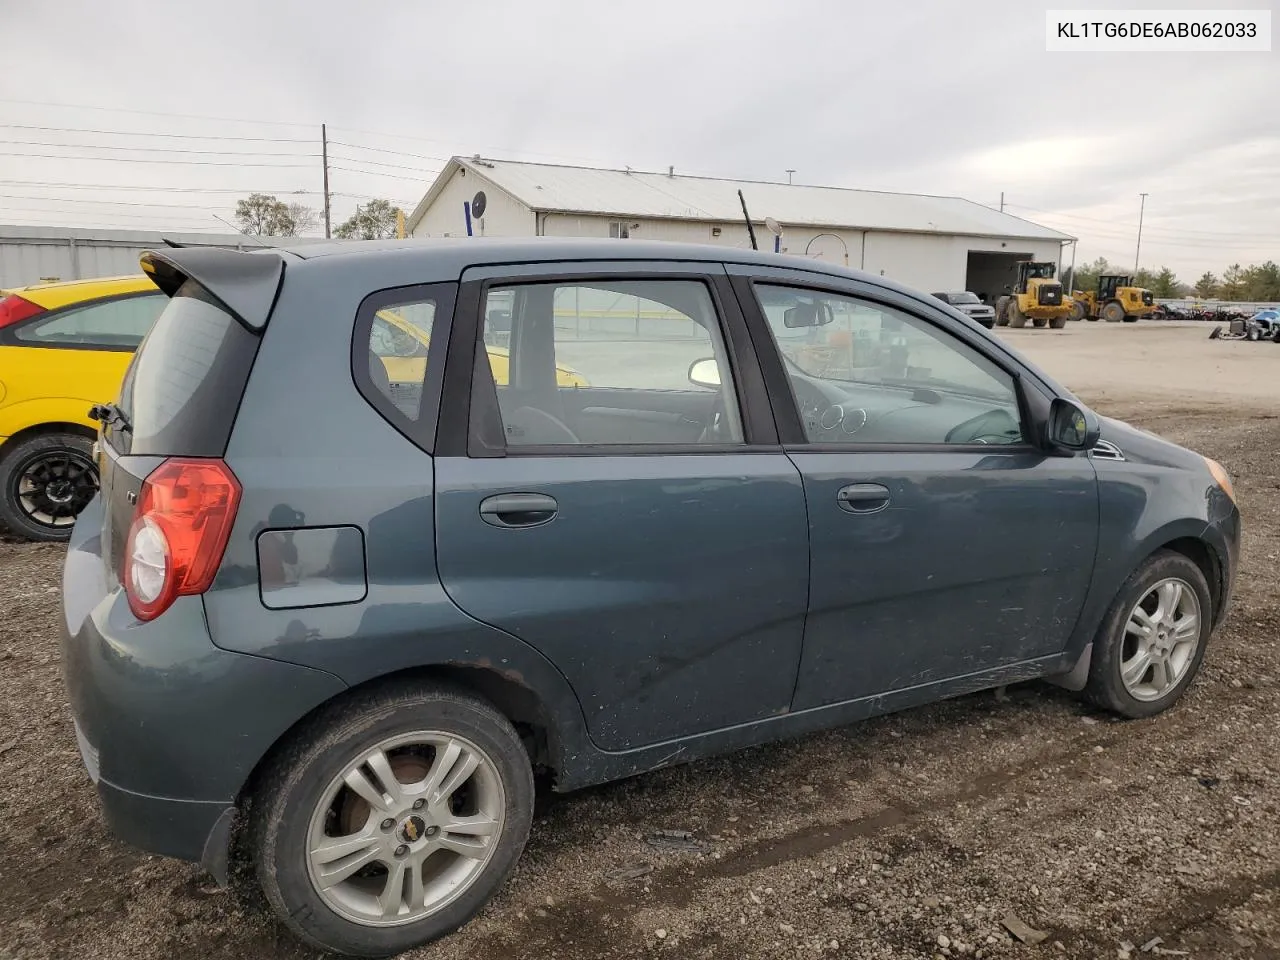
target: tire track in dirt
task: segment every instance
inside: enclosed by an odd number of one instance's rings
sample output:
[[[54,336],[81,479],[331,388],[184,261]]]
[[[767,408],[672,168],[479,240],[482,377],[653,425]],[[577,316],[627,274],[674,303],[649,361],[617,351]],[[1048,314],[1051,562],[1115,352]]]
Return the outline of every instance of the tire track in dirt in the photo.
[[[1131,723],[1116,723],[1112,728],[1074,736],[1059,749],[975,777],[957,789],[938,794],[917,803],[897,801],[854,819],[813,824],[791,832],[747,842],[718,860],[703,858],[694,863],[675,863],[655,869],[647,878],[649,890],[645,895],[604,882],[561,903],[544,916],[534,913],[521,928],[519,947],[533,956],[552,951],[561,958],[599,958],[606,945],[623,950],[618,956],[631,956],[644,949],[629,918],[638,911],[685,907],[708,897],[708,889],[718,882],[752,875],[793,862],[806,860],[849,843],[913,828],[923,830],[925,820],[967,803],[1013,799],[1034,793],[1027,781],[1050,769],[1054,782],[1074,779],[1101,760],[1097,751],[1135,742]],[[1219,890],[1194,892],[1179,906],[1151,921],[1149,927],[1167,937],[1174,924],[1166,919],[1189,909],[1196,918],[1182,924],[1189,928],[1229,903],[1230,892],[1248,887],[1253,878],[1240,877]],[[1160,738],[1166,740],[1205,731],[1206,721],[1197,713],[1186,711],[1167,716],[1161,724]],[[499,934],[474,944],[468,954],[480,960],[509,960],[515,944]],[[1267,690],[1233,690],[1233,703],[1264,699]],[[1103,956],[1114,952],[1115,944],[1091,944]],[[1077,939],[1070,931],[1062,931],[1064,942]],[[1055,819],[1059,812],[1047,809],[1041,816]],[[566,942],[566,930],[573,930],[572,943]]]

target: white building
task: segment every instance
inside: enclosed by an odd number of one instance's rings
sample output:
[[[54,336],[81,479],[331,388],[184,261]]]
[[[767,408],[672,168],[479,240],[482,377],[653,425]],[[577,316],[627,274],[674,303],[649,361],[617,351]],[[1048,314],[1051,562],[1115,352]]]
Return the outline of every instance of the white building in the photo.
[[[885,276],[928,292],[969,290],[995,298],[1011,280],[1017,259],[1061,262],[1062,249],[1073,237],[961,198],[683,176],[678,175],[455,157],[450,160],[407,220],[407,231],[414,237],[467,236],[466,208],[480,191],[486,196],[483,216],[472,220],[472,235],[507,237],[543,235],[632,238],[750,246],[738,192],[743,191],[760,249],[773,249],[776,237],[764,227],[769,217],[783,228],[777,243],[782,252],[832,261]]]

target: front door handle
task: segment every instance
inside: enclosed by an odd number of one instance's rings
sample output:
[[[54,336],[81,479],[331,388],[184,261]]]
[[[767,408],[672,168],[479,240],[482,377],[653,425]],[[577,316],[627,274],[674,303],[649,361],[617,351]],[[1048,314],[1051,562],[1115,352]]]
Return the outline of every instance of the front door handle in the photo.
[[[837,495],[838,506],[846,511],[856,513],[874,513],[886,507],[890,499],[890,490],[880,483],[853,483],[840,488]]]
[[[537,526],[549,522],[555,517],[558,507],[557,501],[552,496],[530,493],[508,493],[488,497],[481,502],[479,509],[481,517],[485,522],[498,527],[509,528]]]

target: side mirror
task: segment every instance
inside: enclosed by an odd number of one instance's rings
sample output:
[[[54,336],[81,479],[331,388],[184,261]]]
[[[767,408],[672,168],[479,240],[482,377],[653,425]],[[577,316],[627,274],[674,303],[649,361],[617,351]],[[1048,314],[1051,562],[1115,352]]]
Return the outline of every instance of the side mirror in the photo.
[[[721,386],[720,372],[717,362],[714,358],[705,358],[694,361],[689,367],[688,378],[695,386],[718,390]]]
[[[1086,451],[1095,447],[1100,435],[1100,426],[1097,416],[1091,411],[1063,398],[1055,398],[1051,403],[1047,429],[1047,439],[1049,446],[1068,451]]]

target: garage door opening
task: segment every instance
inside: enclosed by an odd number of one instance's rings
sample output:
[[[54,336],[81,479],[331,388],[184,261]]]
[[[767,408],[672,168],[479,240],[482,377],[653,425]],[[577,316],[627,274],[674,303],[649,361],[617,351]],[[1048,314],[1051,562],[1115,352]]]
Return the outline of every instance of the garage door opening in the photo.
[[[1017,253],[974,251],[969,251],[967,259],[966,289],[976,294],[986,303],[994,305],[997,298],[1007,292],[1005,288],[1014,286],[1016,280],[1016,265],[1018,261],[1033,259],[1032,253]]]

